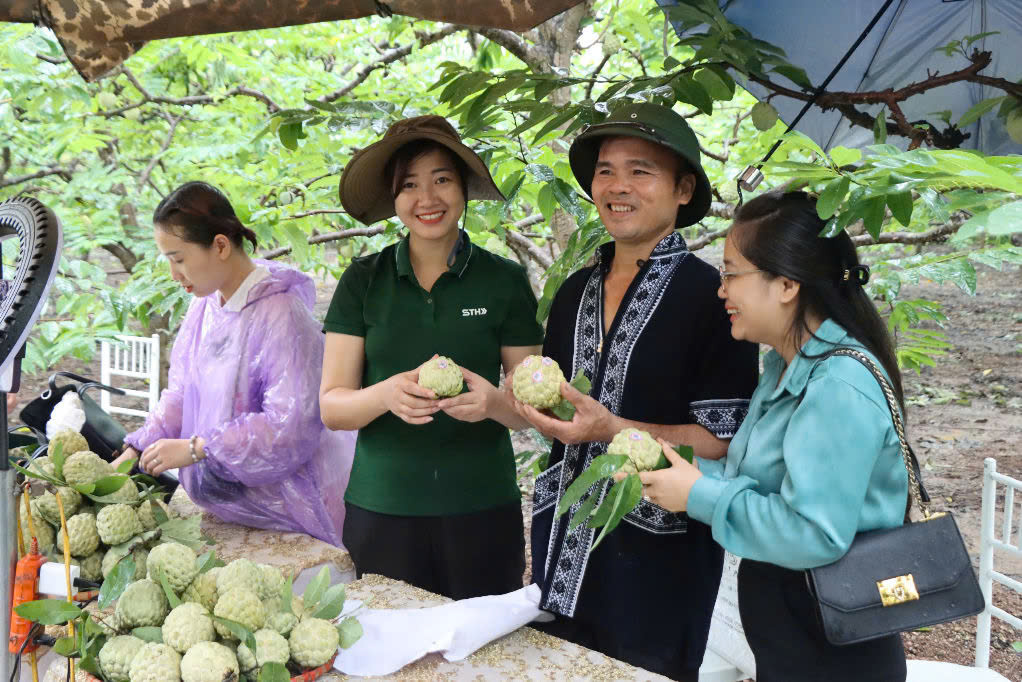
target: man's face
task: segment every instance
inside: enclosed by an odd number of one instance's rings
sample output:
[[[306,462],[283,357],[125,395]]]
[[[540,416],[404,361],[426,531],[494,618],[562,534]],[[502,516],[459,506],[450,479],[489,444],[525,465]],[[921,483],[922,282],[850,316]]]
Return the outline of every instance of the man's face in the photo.
[[[660,145],[635,137],[610,137],[602,142],[592,183],[592,196],[605,226],[616,241],[623,243],[641,243],[659,238],[673,230],[678,208],[691,200],[695,186],[695,176],[689,172],[676,184],[675,179],[679,159],[674,152]]]

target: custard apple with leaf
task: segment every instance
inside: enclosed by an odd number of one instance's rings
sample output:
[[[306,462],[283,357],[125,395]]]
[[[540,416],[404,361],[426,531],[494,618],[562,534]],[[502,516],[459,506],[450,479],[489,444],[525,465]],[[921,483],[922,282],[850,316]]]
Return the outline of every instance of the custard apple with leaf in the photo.
[[[626,473],[634,473],[654,470],[662,455],[662,449],[660,445],[648,432],[633,428],[626,428],[616,434],[608,447],[607,454],[612,455],[626,455],[628,459],[620,470]]]
[[[113,467],[93,452],[86,450],[69,455],[64,463],[63,474],[65,481],[70,485],[83,485],[88,484],[115,473]]]
[[[143,501],[137,508],[136,512],[143,527],[147,531],[155,529],[158,524],[151,506],[153,504],[158,505],[169,518],[170,512],[168,505],[162,501],[151,498]]]
[[[557,362],[547,356],[529,355],[515,368],[512,378],[512,387],[515,398],[521,402],[539,409],[549,409],[559,404],[562,398],[560,391],[561,384],[565,381],[564,375]]]
[[[274,662],[286,664],[290,657],[290,650],[288,642],[282,635],[271,629],[264,628],[255,632],[254,637],[256,645],[256,650],[254,654],[245,643],[240,643],[237,649],[237,658],[242,671],[248,673],[260,669],[267,663]]]
[[[166,577],[169,585],[175,593],[181,593],[188,587],[198,573],[197,557],[194,551],[186,545],[174,542],[159,544],[150,551],[147,558],[147,576],[152,580],[159,582],[159,573],[162,572]]]
[[[103,556],[102,565],[102,573],[104,580],[120,560],[130,556],[135,562],[134,580],[138,580],[144,577],[147,572],[147,562],[148,550],[144,547],[140,545],[133,548],[128,555],[113,548],[108,549]]]
[[[265,607],[258,597],[256,592],[243,588],[235,588],[219,594],[213,615],[238,622],[253,632],[265,626],[266,616]],[[225,625],[214,620],[214,625],[218,633],[225,639],[238,639]]]

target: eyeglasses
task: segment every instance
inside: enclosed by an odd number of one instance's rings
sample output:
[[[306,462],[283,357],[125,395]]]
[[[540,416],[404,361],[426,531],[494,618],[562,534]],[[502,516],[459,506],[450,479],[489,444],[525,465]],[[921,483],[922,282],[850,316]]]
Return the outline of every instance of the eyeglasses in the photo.
[[[738,272],[729,272],[725,270],[723,265],[719,265],[718,268],[722,287],[726,289],[729,281],[733,278],[744,275],[763,272],[766,272],[761,269],[754,269]]]

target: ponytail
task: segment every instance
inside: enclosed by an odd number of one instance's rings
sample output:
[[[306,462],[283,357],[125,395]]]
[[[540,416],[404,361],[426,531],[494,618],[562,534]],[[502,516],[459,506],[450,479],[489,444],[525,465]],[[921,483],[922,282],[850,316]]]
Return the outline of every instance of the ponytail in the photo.
[[[161,201],[154,212],[152,221],[154,225],[173,232],[182,239],[209,248],[218,234],[228,237],[235,247],[242,248],[245,240],[251,243],[253,250],[257,247],[256,233],[241,223],[228,199],[219,189],[205,182],[193,181],[181,185]]]

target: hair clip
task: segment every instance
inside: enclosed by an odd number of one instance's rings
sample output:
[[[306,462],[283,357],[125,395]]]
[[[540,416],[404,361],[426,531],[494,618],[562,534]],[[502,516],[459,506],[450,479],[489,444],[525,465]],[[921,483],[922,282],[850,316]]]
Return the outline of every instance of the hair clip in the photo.
[[[868,266],[860,264],[844,270],[842,277],[842,282],[847,282],[852,281],[860,286],[867,284],[870,278],[870,270]]]

